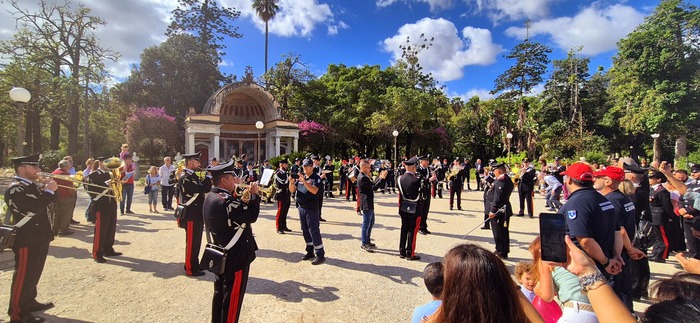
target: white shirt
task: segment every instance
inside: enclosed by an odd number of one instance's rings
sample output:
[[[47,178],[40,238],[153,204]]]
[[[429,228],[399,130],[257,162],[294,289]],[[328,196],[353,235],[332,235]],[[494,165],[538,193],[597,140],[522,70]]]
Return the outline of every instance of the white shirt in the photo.
[[[171,186],[169,182],[170,173],[176,170],[176,169],[172,163],[169,167],[164,164],[159,169],[159,174],[162,187],[163,186]]]

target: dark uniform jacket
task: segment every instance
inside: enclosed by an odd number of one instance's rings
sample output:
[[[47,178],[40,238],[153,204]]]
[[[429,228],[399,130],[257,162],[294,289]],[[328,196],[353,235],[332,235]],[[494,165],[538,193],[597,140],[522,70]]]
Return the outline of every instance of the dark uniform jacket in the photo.
[[[399,198],[399,204],[403,198],[414,200],[421,195],[421,179],[417,176],[412,173],[407,172],[399,177],[397,185],[401,185],[401,190]],[[404,212],[399,209],[399,213],[401,216],[412,217],[421,216],[418,212],[414,214]],[[422,209],[422,199],[418,199],[418,204],[417,208],[418,210]]]
[[[422,199],[426,200],[431,197],[431,179],[433,175],[433,171],[429,167],[425,167],[419,166],[417,169],[417,175],[419,175],[421,180],[421,195]]]
[[[614,205],[605,197],[590,187],[588,188],[581,188],[571,193],[567,202],[560,208],[558,212],[566,216],[566,224],[567,232],[571,237],[575,244],[580,246],[578,237],[592,238],[597,242],[606,257],[613,258],[614,250],[615,232],[620,230],[619,222],[616,216]]]
[[[300,207],[305,208],[318,208],[318,202],[319,196],[323,193],[322,189],[321,178],[317,174],[313,173],[306,180],[312,185],[318,188],[317,194],[311,194],[306,188],[302,182],[301,183],[302,179],[300,178],[296,185],[297,185],[296,196],[296,201]]]
[[[179,187],[181,192],[179,201],[182,205],[186,203],[197,193],[199,193],[195,200],[187,206],[186,216],[185,220],[202,220],[202,208],[205,197],[205,193],[211,190],[212,185],[211,178],[207,176],[204,180],[201,180],[197,174],[187,168],[179,179]]]
[[[112,178],[111,172],[106,171],[99,169],[88,175],[87,179],[88,183],[95,184],[86,186],[91,199],[93,200],[104,192],[105,188],[110,186]],[[101,206],[107,204],[116,203],[116,199],[109,196],[114,194],[113,190],[110,190],[92,203],[97,203]],[[94,185],[102,186],[100,187],[96,186]]]
[[[512,208],[510,201],[510,196],[514,188],[514,184],[508,175],[504,174],[495,180],[493,188],[493,200],[492,200],[490,213],[495,213],[497,218],[503,218],[512,216],[513,213]],[[498,210],[504,206],[506,204],[506,210],[504,214],[503,212],[496,214]]]
[[[464,180],[466,176],[466,173],[465,169],[460,169],[457,173],[457,174],[453,176],[450,180],[450,185],[455,187],[460,190],[461,190]],[[450,170],[450,173],[453,172],[455,167],[463,168],[460,166],[454,166],[454,164]]]
[[[258,174],[255,170],[251,170],[245,169],[243,175],[244,173],[244,181],[247,183],[257,182],[259,177]]]
[[[260,209],[260,198],[256,195],[251,195],[251,200],[247,203],[243,203],[239,197],[235,197],[229,192],[222,188],[212,187],[210,192],[205,199],[203,208],[205,225],[211,233],[215,244],[224,247],[230,242],[238,230],[241,230],[240,225],[247,224],[239,239],[229,251],[225,268],[227,273],[232,273],[243,268],[252,262],[256,257],[255,251],[258,249],[250,224],[256,222],[258,218]]]
[[[54,238],[48,213],[48,206],[53,202],[55,198],[54,194],[39,189],[37,185],[26,180],[17,178],[5,191],[5,202],[8,207],[7,214],[10,218],[12,224],[16,224],[26,216],[32,217],[27,223],[17,230],[13,248],[47,245]]]
[[[695,200],[690,198],[686,195],[681,197],[680,203],[682,207],[686,208],[687,213],[693,215],[693,218],[687,218],[683,217],[683,222],[689,224],[693,224],[696,219],[700,216],[700,210],[698,210],[693,207]],[[700,181],[696,180],[686,185],[689,192],[695,192],[700,193]]]
[[[529,192],[534,190],[534,188],[536,177],[536,173],[533,167],[529,166],[521,175],[518,184],[518,190],[524,192]]]
[[[280,197],[289,197],[289,177],[286,171],[281,168],[279,168],[275,173],[274,179],[274,183],[276,188],[276,194],[278,195],[277,200],[280,200]]]
[[[324,173],[326,173],[326,177],[328,181],[333,181],[335,166],[331,164],[331,165],[326,164],[326,165],[323,166]],[[329,171],[331,172],[326,172]]]
[[[649,197],[649,204],[651,212],[651,225],[662,225],[669,222],[669,218],[675,215],[673,210],[673,206],[670,194],[662,185],[657,185],[657,188],[652,188]]]
[[[357,182],[358,190],[360,194],[359,206],[360,210],[374,210],[374,192],[382,186],[385,180],[380,177],[373,181],[368,176],[361,172]]]

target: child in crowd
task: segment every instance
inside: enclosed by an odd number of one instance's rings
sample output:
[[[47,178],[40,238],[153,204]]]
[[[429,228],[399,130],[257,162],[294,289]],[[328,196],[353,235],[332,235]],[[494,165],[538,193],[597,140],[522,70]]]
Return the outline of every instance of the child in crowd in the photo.
[[[412,318],[412,323],[416,323],[426,321],[427,317],[433,314],[442,304],[442,295],[444,279],[443,268],[443,264],[440,262],[433,262],[426,266],[423,273],[425,286],[432,296],[432,301],[423,305],[416,307],[414,310]]]
[[[532,274],[531,273],[533,269],[533,264],[524,262],[519,262],[515,268],[515,272],[516,280],[520,283],[520,287],[521,291],[528,300],[532,303],[536,295],[535,294],[534,289],[536,282]]]
[[[157,206],[158,202],[157,200],[159,188],[161,184],[161,179],[158,170],[157,166],[151,166],[147,175],[145,183],[146,185],[150,186],[150,190],[148,194],[149,212],[154,213],[159,213]]]

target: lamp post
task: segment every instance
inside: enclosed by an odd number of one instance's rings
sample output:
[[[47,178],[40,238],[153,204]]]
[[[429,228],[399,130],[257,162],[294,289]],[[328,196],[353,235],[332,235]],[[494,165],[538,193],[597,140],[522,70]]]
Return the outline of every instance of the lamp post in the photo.
[[[18,111],[17,132],[17,137],[16,146],[17,156],[24,156],[24,140],[25,134],[24,115],[24,111],[23,106],[31,99],[31,95],[29,91],[24,88],[18,87],[13,87],[9,92],[10,97],[17,107]]]
[[[257,154],[256,159],[258,163],[260,160],[260,130],[263,129],[264,125],[265,124],[261,121],[257,121],[254,126],[258,129],[257,134],[258,136],[256,144],[257,148]]]
[[[399,134],[400,133],[396,130],[395,129],[392,133],[392,134],[394,138],[394,161],[393,165],[396,169],[396,167],[398,161],[397,142],[397,138]]]
[[[506,137],[508,140],[508,165],[510,168],[511,162],[511,139],[513,138],[513,134],[510,132],[509,131],[506,135]]]
[[[656,133],[655,133],[650,136],[653,138],[653,161],[659,163],[660,163],[660,149],[659,140],[660,134]]]

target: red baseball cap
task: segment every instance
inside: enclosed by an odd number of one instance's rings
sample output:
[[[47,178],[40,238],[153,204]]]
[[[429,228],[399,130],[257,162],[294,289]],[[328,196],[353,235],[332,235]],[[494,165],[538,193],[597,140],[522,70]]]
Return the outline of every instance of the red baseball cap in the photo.
[[[618,181],[623,181],[625,178],[625,174],[624,169],[617,167],[613,166],[609,166],[604,169],[599,171],[597,171],[592,175],[595,177],[608,177],[613,180]]]
[[[581,162],[577,162],[567,167],[566,171],[560,172],[560,175],[566,175],[575,180],[582,181],[594,181],[593,171],[590,165]]]

